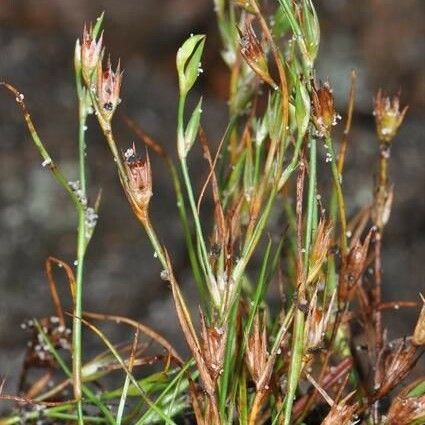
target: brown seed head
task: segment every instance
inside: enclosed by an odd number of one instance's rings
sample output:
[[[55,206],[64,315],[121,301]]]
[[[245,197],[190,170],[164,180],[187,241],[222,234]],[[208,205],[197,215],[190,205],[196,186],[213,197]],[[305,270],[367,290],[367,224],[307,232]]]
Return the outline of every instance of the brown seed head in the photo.
[[[216,382],[222,370],[223,366],[227,335],[227,327],[206,326],[205,318],[201,311],[201,328],[202,350],[202,355],[209,374],[213,382]]]
[[[407,111],[408,107],[407,106],[400,112],[400,102],[399,95],[394,96],[393,98],[387,97],[382,94],[382,90],[379,90],[375,99],[374,112],[378,137],[381,142],[388,143],[395,137]]]
[[[249,336],[246,351],[246,363],[251,376],[256,385],[257,391],[262,390],[262,384],[267,385],[269,380],[263,377],[264,373],[267,369],[269,354],[267,350],[267,338],[266,327],[263,322],[261,324],[259,316],[257,313],[254,320],[252,332]]]
[[[359,405],[356,403],[352,405],[347,404],[348,399],[354,394],[352,393],[346,397],[338,403],[334,403],[325,419],[323,420],[322,425],[351,425],[354,421],[355,413]]]
[[[97,41],[95,40],[92,28],[88,30],[86,26],[84,26],[83,37],[81,45],[81,59],[82,73],[85,83],[90,86],[92,79],[93,75],[102,57],[102,52],[103,32]]]
[[[339,298],[342,301],[346,301],[350,299],[353,289],[358,282],[364,270],[370,243],[372,232],[370,231],[363,243],[359,240],[354,240],[350,249],[347,255],[343,257],[341,271],[339,277],[339,286],[338,284]]]
[[[119,61],[115,72],[112,71],[111,62],[108,58],[107,68],[103,71],[101,62],[99,61],[98,65],[97,88],[97,97],[98,105],[101,115],[106,121],[110,121],[115,111],[117,106],[120,102],[120,90],[122,82],[122,76],[123,74],[120,68],[120,63]]]
[[[307,316],[304,333],[304,348],[305,346],[307,355],[305,360],[310,361],[310,354],[322,349],[324,345],[324,337],[329,324],[334,303],[337,294],[334,292],[327,308],[326,312],[319,308],[317,304],[317,289],[314,293],[310,303],[309,311]]]
[[[325,219],[321,219],[315,233],[315,237],[309,261],[309,268],[308,272],[307,283],[313,283],[319,275],[321,268],[327,257],[332,229],[331,223],[326,221]]]
[[[332,126],[336,125],[338,117],[335,110],[333,93],[329,83],[326,82],[317,87],[314,83],[312,93],[313,120],[316,127],[318,136],[321,137],[325,137],[330,134]]]
[[[277,87],[270,75],[265,55],[262,47],[254,32],[252,25],[252,19],[247,18],[242,29],[239,29],[240,39],[241,55],[249,66],[261,79],[275,88]]]
[[[386,394],[397,385],[399,385],[402,380],[410,371],[414,366],[419,358],[417,348],[404,339],[400,339],[389,345],[390,352],[385,354],[384,363],[384,373],[379,387],[376,392],[375,396],[378,397],[380,393]]]
[[[425,420],[425,394],[414,396],[409,396],[410,391],[423,381],[423,379],[413,383],[401,391],[393,400],[387,415],[386,425],[394,425],[405,424],[422,423],[419,419]]]
[[[149,155],[146,153],[146,160],[141,160],[136,157],[136,151],[133,143],[133,147],[127,150],[124,155],[125,160],[124,163],[127,176],[127,182],[125,182],[124,187],[129,201],[137,217],[143,222],[147,219],[148,208],[151,196],[152,196],[152,176]]]

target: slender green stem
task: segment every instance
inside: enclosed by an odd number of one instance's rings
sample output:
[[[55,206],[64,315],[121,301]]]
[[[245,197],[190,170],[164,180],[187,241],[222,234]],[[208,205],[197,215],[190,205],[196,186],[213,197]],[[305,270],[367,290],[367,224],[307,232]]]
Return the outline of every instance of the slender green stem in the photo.
[[[287,167],[283,172],[278,184],[278,188],[280,191],[285,184],[289,178],[296,169],[298,164],[299,159],[299,155],[301,148],[303,140],[303,136],[302,135],[298,135],[296,142],[294,151],[292,159],[290,163]]]
[[[172,160],[168,158],[167,161],[171,174],[176,194],[177,201],[177,205],[184,232],[188,253],[191,265],[192,272],[200,295],[201,302],[205,307],[208,303],[206,290],[199,266],[198,259],[196,255],[191,235],[190,228],[188,221],[185,204],[181,188],[179,175],[175,166]]]
[[[254,296],[251,302],[248,318],[244,327],[244,336],[240,353],[245,349],[254,319],[258,309],[260,303],[264,295],[264,288],[267,280],[266,277],[268,270],[269,262],[269,258],[272,246],[272,242],[269,238],[263,257],[263,261],[260,272]],[[277,250],[277,254],[279,254],[282,243],[281,241]],[[240,357],[240,361],[242,361],[242,357]]]
[[[77,408],[78,424],[84,425],[81,396],[82,396],[81,387],[82,349],[82,327],[80,319],[82,315],[83,293],[84,258],[86,247],[86,212],[84,208],[78,210],[78,224],[76,272],[76,287],[74,304],[73,325],[72,360],[73,367],[74,395],[77,401]],[[76,83],[78,99],[79,115],[79,128],[78,137],[79,155],[80,199],[85,207],[87,201],[86,174],[86,145],[85,138],[87,115],[87,98],[85,89],[82,84],[81,77],[81,70],[76,67]]]
[[[122,157],[118,150],[112,130],[111,123],[103,117],[94,93],[90,90],[88,90],[92,106],[94,109],[100,126],[103,132],[114,159],[118,168],[119,175],[121,182],[125,182],[127,178],[125,169]]]
[[[88,101],[85,90],[81,85],[79,75],[77,75],[77,88],[79,111],[79,129],[78,133],[79,149],[79,170],[80,186],[82,197],[86,198],[87,194],[86,173],[86,145],[85,136],[87,128],[86,124],[87,122],[87,106],[88,108],[87,101]]]
[[[198,246],[200,261],[207,281],[213,279],[213,275],[209,261],[208,254],[203,235],[202,228],[197,210],[192,187],[190,179],[188,172],[187,163],[184,158],[181,162],[183,176],[189,198],[189,202],[191,207],[194,220]]]
[[[315,225],[315,218],[317,218],[316,210],[317,213],[316,200],[316,156],[317,158],[316,140],[311,138],[310,143],[310,150],[309,173],[309,186],[308,199],[307,218],[305,240],[304,267],[306,275],[308,275],[308,264],[311,244],[313,232]]]
[[[177,133],[178,143],[183,144],[184,144],[184,113],[186,98],[187,97],[182,95],[179,97],[178,106],[177,127]]]
[[[80,213],[78,223],[78,234],[76,284],[75,299],[73,322],[73,347],[72,358],[73,368],[74,390],[74,395],[78,402],[78,409],[79,423],[83,424],[82,416],[81,393],[81,378],[82,356],[82,332],[80,319],[82,315],[83,283],[84,252],[85,250],[85,217],[84,213]]]
[[[186,158],[181,156],[180,159],[183,177],[186,188],[195,225],[196,235],[197,235],[198,253],[202,268],[206,278],[208,287],[210,287],[210,282],[213,282],[214,278],[209,260],[208,252],[206,246],[198,213],[187,165]],[[178,116],[177,131],[178,143],[180,146],[184,144],[184,112],[186,96],[180,96],[178,107]]]
[[[148,218],[144,223],[144,227],[154,249],[154,256],[160,260],[161,264],[165,270],[168,270],[168,265],[164,250],[163,249],[160,243],[157,235]]]
[[[291,421],[292,410],[294,397],[298,386],[301,370],[304,351],[304,339],[305,313],[298,307],[295,313],[291,360],[288,379],[288,389],[284,406],[284,424],[289,425]],[[312,236],[312,231],[314,224],[313,220],[315,216],[313,211],[316,207],[315,191],[316,189],[316,141],[311,139],[310,146],[310,164],[309,173],[310,171],[307,211],[307,217],[305,241],[304,247],[305,255],[303,266],[304,270],[297,270],[299,285],[298,290],[302,299],[297,301],[303,302],[305,297],[305,278],[308,274],[309,255]],[[302,208],[297,206],[297,212],[298,218],[302,213]],[[302,205],[302,198],[296,201]],[[300,263],[298,268],[303,267]],[[302,248],[297,245],[297,249]],[[298,229],[299,234],[302,231]],[[301,221],[298,226],[301,226]]]
[[[236,334],[236,322],[239,303],[235,301],[231,306],[231,310],[227,325],[229,330],[228,331],[225,352],[224,360],[223,371],[220,381],[219,396],[219,403],[220,415],[223,421],[226,415],[225,414],[226,402],[228,395],[228,389],[230,377],[231,374],[235,365],[235,359],[233,354]]]
[[[128,373],[125,378],[124,385],[123,385],[119,403],[117,411],[116,420],[116,425],[121,425],[128,395],[130,383],[130,377]],[[139,331],[137,328],[134,338],[131,352],[128,364],[129,371],[131,374],[134,365],[135,353],[137,349],[139,335]]]
[[[259,180],[260,166],[262,150],[262,146],[260,144],[256,143],[255,144],[255,156],[254,175],[254,182],[255,186],[257,184]]]
[[[284,405],[284,425],[289,425],[291,422],[292,408],[296,390],[298,383],[301,370],[303,351],[305,315],[298,307],[295,312],[294,327],[293,340],[291,356],[291,360],[288,379],[288,388],[286,398]],[[277,415],[275,419],[276,421],[279,415]]]
[[[277,194],[276,188],[273,188],[269,196],[267,203],[264,208],[264,210],[249,240],[245,240],[241,258],[240,258],[235,267],[232,274],[232,278],[234,283],[234,290],[230,297],[230,305],[233,305],[235,298],[239,292],[241,280],[247,265],[260,239],[266,225]],[[229,312],[226,312],[221,321],[225,322],[229,316]]]
[[[339,217],[341,228],[341,244],[343,253],[346,253],[348,249],[347,240],[347,228],[345,210],[345,203],[342,188],[341,176],[338,170],[335,154],[331,137],[329,136],[325,138],[325,146],[327,147],[329,155],[331,162],[331,167],[335,190],[336,190],[337,201],[338,207]]]

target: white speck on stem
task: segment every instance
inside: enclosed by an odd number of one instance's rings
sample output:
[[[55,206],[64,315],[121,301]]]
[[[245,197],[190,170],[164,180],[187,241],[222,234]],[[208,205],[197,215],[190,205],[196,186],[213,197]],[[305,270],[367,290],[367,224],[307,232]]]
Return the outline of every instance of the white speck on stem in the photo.
[[[46,166],[51,164],[52,162],[51,158],[49,158],[45,159],[42,163],[42,167],[46,167]]]

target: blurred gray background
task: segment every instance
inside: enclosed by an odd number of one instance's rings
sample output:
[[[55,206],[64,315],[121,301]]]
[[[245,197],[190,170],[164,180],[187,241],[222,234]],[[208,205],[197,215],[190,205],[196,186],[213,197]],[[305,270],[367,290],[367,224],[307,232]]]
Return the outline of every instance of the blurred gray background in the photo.
[[[76,179],[76,108],[72,66],[74,41],[80,35],[84,24],[105,10],[105,42],[114,62],[120,57],[125,70],[120,112],[125,112],[174,154],[175,148],[176,82],[174,56],[178,45],[192,32],[206,32],[208,36],[203,76],[193,95],[204,94],[205,128],[214,142],[225,126],[227,75],[217,51],[219,44],[215,23],[212,0],[49,0],[0,0],[0,78],[16,85],[23,93],[39,132],[50,152],[71,179]],[[322,30],[322,38],[318,67],[320,79],[329,79],[334,88],[339,112],[345,111],[350,71],[355,68],[358,73],[358,93],[344,185],[351,213],[370,200],[377,149],[371,112],[373,95],[381,87],[390,94],[402,89],[402,104],[410,104],[406,121],[393,147],[391,173],[395,188],[395,204],[384,242],[384,299],[418,300],[418,292],[424,289],[425,257],[424,195],[425,177],[424,105],[425,99],[423,0],[372,0],[366,1],[322,0],[316,2]],[[76,217],[69,201],[46,170],[29,138],[19,110],[12,96],[2,90],[0,97],[0,373],[8,379],[7,392],[15,392],[16,373],[22,360],[27,336],[19,327],[23,319],[53,314],[44,272],[44,259],[51,254],[72,263],[75,257]],[[92,200],[100,186],[104,189],[99,222],[88,252],[85,291],[85,309],[126,315],[149,324],[184,348],[168,288],[159,278],[159,269],[142,229],[131,213],[118,182],[108,150],[92,118],[88,134],[89,187]],[[170,179],[160,160],[152,156],[154,181],[152,217],[163,242],[168,246],[185,292],[195,301],[193,283],[188,279],[187,262]],[[418,309],[401,310],[398,320],[385,316],[393,337],[411,333]],[[123,149],[135,139],[117,115],[115,123],[119,141]],[[206,175],[197,160],[192,169],[200,177]],[[58,273],[58,282],[64,288],[64,281]]]

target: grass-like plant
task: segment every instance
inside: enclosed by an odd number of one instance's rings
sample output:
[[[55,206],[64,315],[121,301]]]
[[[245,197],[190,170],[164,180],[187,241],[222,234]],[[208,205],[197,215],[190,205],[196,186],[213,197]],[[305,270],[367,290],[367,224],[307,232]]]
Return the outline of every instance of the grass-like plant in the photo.
[[[9,83],[0,83],[15,96],[43,164],[69,195],[78,215],[77,258],[75,268],[54,257],[46,259],[46,271],[56,316],[28,321],[30,337],[17,396],[0,393],[0,400],[16,401],[16,408],[0,420],[0,425],[73,423],[138,424],[164,423],[235,424],[412,424],[425,423],[425,380],[416,381],[394,394],[422,354],[425,341],[425,310],[423,306],[413,335],[391,341],[386,338],[381,315],[385,308],[418,306],[417,302],[384,302],[381,297],[383,236],[392,208],[393,190],[389,175],[391,146],[407,110],[400,110],[398,95],[391,99],[378,92],[374,107],[379,152],[372,203],[351,214],[345,208],[343,174],[353,114],[356,76],[353,72],[342,138],[336,142],[333,128],[339,121],[330,84],[316,82],[314,69],[320,35],[318,18],[311,0],[279,0],[266,12],[256,0],[214,0],[223,49],[221,53],[230,73],[228,125],[214,152],[202,125],[202,98],[190,112],[185,104],[202,71],[201,62],[206,39],[204,35],[191,35],[178,50],[176,59],[179,93],[177,124],[177,160],[127,117],[126,121],[147,149],[117,147],[112,120],[119,105],[123,76],[119,63],[115,71],[109,59],[105,67],[102,28],[103,15],[85,30],[75,47],[75,75],[79,117],[79,180],[71,183],[51,157],[36,129],[21,93]],[[170,286],[179,324],[192,356],[184,359],[163,336],[131,318],[84,311],[84,261],[95,226],[100,198],[90,201],[86,171],[86,128],[93,113],[112,154],[111,169],[115,169],[131,207],[149,239],[161,269],[157,284]],[[155,233],[155,217],[149,213],[154,184],[148,152],[161,156],[170,172],[193,276],[199,294],[200,326],[194,326],[195,312],[187,304],[173,267],[173,255]],[[113,344],[96,323],[108,321],[132,328],[135,338],[125,344]],[[74,311],[64,313],[54,277],[55,268],[65,271]],[[83,328],[104,344],[106,350],[87,360],[81,343]],[[201,182],[190,173],[191,152],[198,143],[205,159],[205,182]],[[367,336],[367,346],[356,346],[349,329],[355,321]],[[329,193],[318,184],[317,172],[330,174],[333,183]],[[367,289],[362,279],[367,269],[372,271],[373,289]],[[203,209],[203,199],[211,193],[212,213]],[[391,394],[392,400],[388,408],[381,402]],[[121,372],[122,379],[104,379]]]

